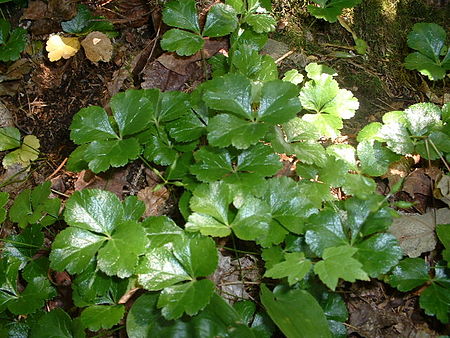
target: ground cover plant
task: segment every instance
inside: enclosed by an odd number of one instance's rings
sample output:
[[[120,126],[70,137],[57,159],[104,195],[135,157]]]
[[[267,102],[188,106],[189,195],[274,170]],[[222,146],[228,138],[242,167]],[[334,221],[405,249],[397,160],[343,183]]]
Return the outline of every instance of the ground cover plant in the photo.
[[[67,169],[75,173],[84,170],[99,174],[139,162],[159,179],[152,192],[170,189],[177,194],[179,215],[147,216],[145,203],[132,194],[121,199],[111,191],[100,189],[80,189],[69,196],[53,197],[49,180],[10,199],[8,192],[0,192],[0,223],[14,224],[21,230],[4,237],[0,265],[0,331],[4,336],[71,337],[110,335],[122,330],[130,337],[269,337],[283,334],[288,337],[346,337],[349,312],[340,290],[351,282],[380,280],[403,292],[418,290],[420,308],[445,325],[450,311],[448,264],[449,236],[448,224],[439,224],[435,231],[440,243],[433,259],[407,257],[390,228],[399,208],[412,208],[415,203],[391,200],[406,184],[403,178],[397,179],[385,195],[377,191],[380,178],[401,162],[413,157],[437,162],[443,177],[448,177],[450,154],[450,104],[418,103],[385,114],[380,122],[372,122],[359,131],[353,144],[339,142],[345,122],[353,117],[360,103],[350,90],[341,87],[337,70],[313,61],[303,69],[280,70],[272,56],[260,53],[276,23],[270,9],[270,1],[234,0],[213,4],[202,18],[194,0],[173,0],[165,3],[161,20],[170,27],[162,36],[161,47],[182,57],[198,53],[209,78],[189,91],[150,89],[130,89],[111,96],[106,109],[96,104],[81,108],[71,119],[70,138],[76,146],[67,160]],[[223,252],[256,254],[260,263],[258,281],[247,281],[253,288],[250,296],[228,304],[212,274],[222,267]],[[22,151],[14,156],[34,160],[22,152],[31,147],[16,128],[0,128],[0,150]],[[49,306],[60,290],[55,275],[70,280],[69,307]],[[229,35],[227,52],[206,59],[207,40]],[[353,7],[357,2],[336,7],[336,2],[317,3],[326,9]],[[88,13],[80,8],[71,25]],[[287,174],[282,171],[286,162],[293,163]]]

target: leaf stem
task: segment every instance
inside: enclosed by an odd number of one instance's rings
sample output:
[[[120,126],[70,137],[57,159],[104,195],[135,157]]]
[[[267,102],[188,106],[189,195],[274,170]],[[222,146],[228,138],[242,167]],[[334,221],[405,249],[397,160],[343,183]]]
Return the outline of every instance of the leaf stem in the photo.
[[[448,171],[450,171],[450,167],[449,165],[442,155],[442,153],[438,150],[436,146],[432,140],[428,138],[428,139],[425,140],[426,144],[427,142],[431,142],[430,143],[436,152],[439,156],[441,160],[444,164]],[[428,151],[428,148],[427,149]]]
[[[21,245],[27,247],[37,248],[41,248],[41,246],[39,246],[27,243],[15,241],[6,239],[0,238],[0,242],[8,243],[17,245]]]
[[[222,248],[230,251],[242,253],[244,254],[257,255],[258,255],[259,257],[260,253],[253,252],[241,250],[234,248],[232,248],[224,246]]]

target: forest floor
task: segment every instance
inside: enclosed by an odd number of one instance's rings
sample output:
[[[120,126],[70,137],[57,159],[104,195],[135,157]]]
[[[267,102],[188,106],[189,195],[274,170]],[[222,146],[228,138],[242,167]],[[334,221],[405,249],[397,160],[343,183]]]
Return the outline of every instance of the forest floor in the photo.
[[[175,196],[166,188],[150,194],[152,185],[158,184],[157,179],[138,162],[99,176],[87,172],[77,173],[67,171],[64,166],[69,155],[75,148],[69,137],[69,128],[73,115],[82,108],[91,105],[107,107],[110,98],[115,94],[130,88],[159,88],[163,90],[189,90],[204,80],[200,60],[171,58],[159,48],[159,38],[166,29],[161,20],[161,8],[153,1],[140,0],[96,1],[77,1],[87,5],[95,14],[104,16],[113,23],[119,34],[113,41],[114,51],[110,62],[93,63],[87,59],[81,49],[73,58],[50,62],[45,51],[45,42],[50,34],[61,32],[61,22],[71,19],[76,13],[75,2],[30,1],[27,8],[3,9],[3,13],[14,25],[19,22],[28,28],[30,42],[21,59],[13,64],[0,63],[0,124],[8,120],[25,135],[34,135],[41,141],[40,156],[29,172],[22,172],[21,168],[3,169],[0,165],[0,188],[14,196],[24,189],[51,179],[53,192],[63,198],[84,187],[100,187],[114,192],[121,197],[139,193],[154,206],[153,215],[175,212],[172,207]],[[361,104],[355,118],[347,121],[344,132],[351,140],[367,122],[379,121],[384,112],[402,110],[417,102],[433,102],[440,105],[450,101],[450,80],[433,83],[416,72],[406,70],[401,63],[409,52],[405,37],[415,22],[436,22],[450,32],[450,5],[444,1],[396,0],[366,0],[355,9],[345,12],[343,18],[356,35],[366,41],[369,47],[365,55],[355,54],[352,34],[337,22],[332,24],[312,17],[306,12],[306,1],[298,0],[274,1],[274,12],[280,22],[266,51],[280,60],[281,71],[293,68],[302,70],[309,61],[326,64],[338,70],[340,85],[352,91]],[[413,293],[401,293],[378,281],[353,283],[342,289],[350,316],[347,324],[350,337],[433,337],[450,333],[450,328],[425,315],[418,305],[418,296]],[[211,45],[211,55],[228,45],[219,40],[216,45]],[[4,227],[0,233],[2,238],[16,230]],[[7,152],[0,152],[0,161]]]

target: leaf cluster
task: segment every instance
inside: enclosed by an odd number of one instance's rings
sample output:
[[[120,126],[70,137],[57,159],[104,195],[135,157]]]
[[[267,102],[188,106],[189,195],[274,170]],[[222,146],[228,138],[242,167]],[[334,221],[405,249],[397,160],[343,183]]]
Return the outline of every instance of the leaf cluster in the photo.
[[[11,26],[9,21],[0,17],[0,61],[6,62],[10,61],[14,61],[20,58],[20,54],[25,48],[27,40],[27,31],[19,26],[11,31]]]
[[[5,155],[2,162],[3,166],[6,168],[18,163],[25,167],[29,166],[31,161],[37,160],[39,153],[40,143],[36,136],[30,135],[25,136],[21,143],[21,138],[20,131],[14,127],[4,127],[0,129],[0,151],[15,149],[17,149]]]
[[[315,5],[308,5],[307,9],[314,17],[325,20],[332,23],[337,21],[337,17],[341,15],[344,8],[352,8],[356,6],[361,3],[361,0],[311,0]]]

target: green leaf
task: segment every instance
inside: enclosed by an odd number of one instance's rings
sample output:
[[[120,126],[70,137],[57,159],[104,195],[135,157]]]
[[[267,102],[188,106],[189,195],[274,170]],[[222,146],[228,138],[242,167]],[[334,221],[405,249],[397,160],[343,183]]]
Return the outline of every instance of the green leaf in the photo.
[[[43,245],[44,241],[44,234],[40,231],[41,227],[38,225],[33,225],[24,229],[20,234],[8,236],[3,249],[3,254],[6,256],[10,256],[18,258],[22,263],[22,267],[29,261],[32,259],[32,258]]]
[[[267,270],[264,276],[274,278],[279,278],[288,277],[288,281],[289,285],[292,285],[299,281],[303,279],[310,270],[312,266],[311,260],[305,259],[304,253],[298,252],[294,252],[292,253],[285,253],[285,260],[272,266],[269,270]]]
[[[370,141],[371,140],[381,141],[382,143],[383,139],[379,136],[380,129],[382,128],[382,124],[379,122],[372,122],[362,128],[358,133],[357,138],[357,142],[361,142],[366,140]]]
[[[19,27],[10,32],[8,40],[5,44],[1,46],[0,51],[0,61],[6,62],[10,61],[14,61],[20,58],[20,54],[25,48],[27,41],[27,31],[20,27]]]
[[[65,269],[71,273],[80,273],[85,270],[89,262],[98,251],[98,266],[101,270],[110,275],[117,275],[122,278],[130,276],[134,271],[138,256],[144,253],[147,242],[144,230],[140,224],[131,220],[124,220],[124,210],[122,204],[116,195],[108,191],[93,189],[87,189],[74,193],[66,203],[65,220],[70,226],[58,234],[53,243],[50,258],[52,268],[60,271]]]
[[[254,77],[257,73],[261,71],[262,67],[262,55],[258,54],[258,50],[245,45],[246,46],[240,46],[232,55],[231,60],[231,64],[243,75],[249,78]]]
[[[3,151],[12,149],[20,147],[21,142],[20,141],[21,137],[20,132],[17,128],[13,127],[3,127],[5,128],[0,128],[0,151]]]
[[[180,317],[185,313],[191,316],[195,315],[208,304],[213,293],[215,287],[214,283],[207,279],[203,279],[198,281],[194,281],[165,288],[160,295],[157,306],[162,309],[162,315],[167,319],[176,319]]]
[[[72,195],[66,203],[65,213],[64,214],[65,220],[69,225],[97,233],[101,233],[111,235],[116,226],[124,217],[124,213],[122,203],[116,195],[108,191],[93,189],[84,189],[86,190],[77,191]]]
[[[257,120],[275,124],[287,122],[296,116],[296,115],[301,109],[301,105],[298,99],[298,88],[294,84],[279,80],[276,80],[264,83],[261,92],[261,97],[260,106],[257,115]]]
[[[371,197],[375,192],[377,185],[373,179],[362,175],[356,174],[349,174],[344,177],[344,182],[342,186],[343,191],[348,195],[352,195],[362,199],[367,199]]]
[[[359,157],[362,172],[370,176],[380,176],[384,175],[387,171],[390,164],[400,159],[400,156],[394,153],[382,145],[381,143],[374,140],[364,140],[359,143],[357,147],[358,159]]]
[[[203,97],[204,100],[209,107],[221,111],[227,111],[235,114],[238,116],[249,119],[253,118],[252,114],[251,103],[252,103],[251,84],[247,78],[239,74],[228,74],[205,83],[205,93]]]
[[[423,259],[419,258],[407,258],[403,260],[393,269],[392,274],[389,279],[389,284],[395,287],[399,290],[403,292],[409,291],[427,282],[430,278],[428,272],[429,268]]]
[[[429,286],[426,289],[420,296],[419,301],[420,307],[424,309],[426,314],[431,315],[435,315],[441,322],[445,323],[449,323],[450,307],[449,308],[450,300],[449,290],[450,284],[450,279],[443,268],[437,267],[435,271],[435,276],[433,279],[433,283]]]
[[[90,107],[82,109],[74,115],[70,128],[71,132],[70,137],[72,141],[77,144],[89,143],[97,140],[116,139],[119,137],[112,128],[106,112],[103,108],[96,106],[90,106]]]
[[[276,25],[276,20],[271,14],[263,12],[264,13],[254,13],[250,14],[245,17],[245,23],[246,23],[251,26],[256,33],[268,33],[274,31],[275,31]]]
[[[336,71],[332,68],[322,64],[318,64],[314,62],[308,64],[305,68],[306,73],[307,71],[307,77],[310,79],[320,81],[322,73],[323,74],[327,74],[333,77],[338,75]]]
[[[229,151],[222,149],[202,148],[194,154],[197,163],[191,167],[191,172],[196,175],[199,180],[209,182],[225,178],[226,182],[232,182],[240,176],[245,176],[247,180],[251,174],[260,177],[273,175],[281,168],[281,164],[277,155],[273,153],[271,148],[262,144],[258,144],[249,148],[238,155],[236,165],[235,158],[231,155]]]
[[[139,220],[143,215],[145,211],[145,204],[135,196],[127,196],[123,202],[124,218],[126,220],[130,220],[139,221]]]
[[[279,328],[288,338],[319,337],[331,337],[323,310],[312,295],[304,290],[290,290],[284,293],[279,292],[274,294],[263,284],[261,286],[261,301],[272,320],[276,323]]]
[[[205,25],[203,29],[203,36],[212,37],[218,37],[223,36],[229,34],[235,30],[238,26],[238,21],[237,14],[234,8],[225,4],[219,3],[212,6],[208,12],[206,19]]]
[[[176,160],[178,153],[173,147],[173,145],[168,142],[167,138],[154,135],[152,135],[146,145],[143,155],[148,161],[151,161],[161,165],[170,165]]]
[[[342,14],[342,10],[345,8],[350,8],[354,7],[359,4],[362,0],[311,0],[319,6],[308,5],[308,10],[311,14],[317,18],[323,19],[331,23],[336,22],[338,16]]]
[[[176,241],[182,237],[184,233],[182,229],[176,225],[174,221],[166,216],[152,216],[154,217],[149,217],[144,220],[143,225],[147,237],[149,241],[148,247],[153,248],[160,247],[168,243]]]
[[[61,22],[61,26],[64,32],[68,33],[81,35],[85,35],[93,31],[100,31],[106,33],[110,33],[114,34],[114,27],[112,23],[106,21],[104,17],[97,17],[92,15],[87,6],[83,5],[77,5],[77,15],[72,19],[68,21]]]
[[[132,89],[119,93],[113,96],[110,101],[110,105],[113,115],[118,127],[120,137],[132,135],[144,130],[148,125],[155,111],[154,106],[158,99],[159,91],[154,89],[142,90],[137,90]]]
[[[25,167],[29,166],[31,161],[37,160],[39,153],[40,143],[37,137],[33,135],[28,135],[24,137],[23,142],[20,148],[13,151],[7,154],[3,159],[2,163],[5,168],[7,168],[17,163]]]
[[[18,223],[19,227],[24,228],[29,224],[40,223],[42,227],[53,223],[57,220],[58,216],[60,202],[59,199],[52,199],[48,198],[51,192],[50,185],[52,184],[48,181],[39,185],[32,190],[26,189],[21,192],[16,198],[13,205],[11,207],[9,213],[9,217],[11,221]]]
[[[120,167],[126,165],[129,161],[137,158],[141,151],[138,141],[134,138],[128,138],[130,139],[118,140],[109,140],[95,141],[89,144],[84,153],[84,158],[88,163],[89,168],[95,173],[97,173],[108,170],[111,167]]]
[[[340,134],[339,130],[343,128],[343,122],[340,117],[328,114],[324,114],[320,113],[321,114],[306,114],[302,116],[302,119],[312,124],[319,132],[323,136],[331,138],[337,138]]]
[[[59,233],[52,244],[52,250],[50,254],[51,268],[57,271],[67,270],[70,274],[80,273],[84,271],[99,249],[107,239],[106,237],[97,235],[89,231],[74,227],[69,227]]]
[[[121,278],[129,277],[134,273],[134,269],[137,264],[139,256],[145,253],[145,248],[147,244],[147,240],[145,236],[145,231],[139,223],[132,221],[123,221],[117,225],[114,232],[105,245],[98,251],[97,260],[99,269],[109,275],[116,275]]]
[[[445,62],[447,55],[442,61],[440,57],[448,46],[445,46],[446,36],[445,30],[440,26],[434,23],[416,23],[409,34],[407,42],[409,47],[418,51],[408,55],[405,61],[405,67],[408,69],[414,69],[419,71],[423,74],[428,76],[432,80],[438,80],[444,78],[446,71],[450,69],[450,65]]]
[[[287,81],[292,83],[295,85],[297,85],[303,82],[304,77],[303,75],[299,73],[297,69],[292,69],[284,73],[283,81]]]
[[[387,273],[394,266],[399,262],[403,255],[402,249],[400,248],[396,239],[392,234],[382,233],[373,236],[355,246],[358,250],[354,256],[357,260],[363,264],[363,270],[368,273],[370,277],[378,277],[379,275]]]
[[[161,42],[161,48],[168,51],[175,52],[179,55],[184,56],[189,56],[194,54],[203,48],[204,44],[204,41],[202,37],[196,34],[189,32],[177,29],[172,29],[163,34]]]
[[[166,129],[169,133],[170,136],[179,142],[187,142],[196,140],[200,138],[206,131],[206,123],[202,121],[202,119],[190,110],[187,114],[173,121],[171,121],[166,125]]]
[[[5,44],[7,41],[10,31],[11,26],[8,20],[4,19],[0,19],[0,44]]]
[[[163,246],[164,247],[157,247],[149,249],[137,268],[136,272],[138,275],[138,282],[146,289],[152,291],[157,291],[186,280],[192,280],[181,264],[176,258],[171,250]]]
[[[335,247],[344,245],[348,243],[347,237],[343,230],[341,220],[338,214],[330,209],[326,209],[317,214],[311,216],[308,220],[308,231],[306,232],[305,239],[311,250],[319,256],[323,255],[325,249],[331,247]]]
[[[163,20],[167,25],[189,30],[200,34],[200,29],[197,16],[196,4],[194,0],[173,0],[165,4],[163,11]]]
[[[450,224],[440,224],[436,226],[436,233],[439,239],[444,246],[446,248],[442,251],[442,255],[445,260],[446,260],[448,265],[450,265]]]
[[[80,317],[82,325],[92,331],[97,331],[101,329],[108,329],[114,326],[121,320],[124,315],[125,311],[125,307],[122,305],[92,305],[83,310]]]
[[[9,197],[9,193],[5,192],[0,192],[0,224],[4,222],[6,218],[7,210],[5,209],[5,205],[7,204]]]
[[[433,128],[441,124],[441,112],[440,108],[436,105],[432,103],[420,103],[409,106],[404,112],[404,115],[406,119],[407,123],[407,127],[413,136],[422,136],[426,134],[430,133]]]
[[[366,272],[362,269],[362,265],[359,261],[352,257],[357,251],[358,249],[347,246],[340,246],[338,247],[329,247],[324,250],[323,255],[323,260],[316,263],[314,267],[314,271],[322,281],[325,284],[334,291],[338,283],[339,277],[347,281],[353,282],[357,279],[364,280],[370,280]]]
[[[60,308],[57,308],[53,310],[44,314],[37,322],[32,328],[31,335],[32,338],[46,337],[53,338],[70,338],[77,337],[74,329],[72,320],[66,312]]]
[[[211,146],[224,147],[231,145],[239,149],[245,149],[256,143],[264,137],[268,129],[268,125],[245,120],[229,114],[221,114],[214,117],[209,121],[208,128],[208,140]]]
[[[414,149],[414,145],[411,139],[410,140],[410,135],[405,125],[406,123],[404,116],[402,111],[401,114],[391,114],[389,121],[385,122],[380,130],[380,135],[386,143],[389,149],[393,151],[398,154],[404,155],[413,153]]]

